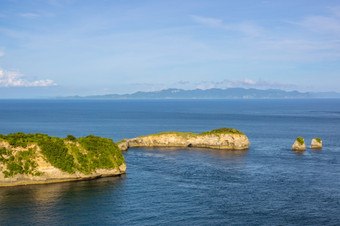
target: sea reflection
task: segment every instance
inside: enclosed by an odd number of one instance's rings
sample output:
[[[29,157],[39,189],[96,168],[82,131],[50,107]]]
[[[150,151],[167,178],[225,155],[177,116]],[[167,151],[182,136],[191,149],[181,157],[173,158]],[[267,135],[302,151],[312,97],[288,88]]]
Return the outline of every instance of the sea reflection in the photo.
[[[195,151],[198,151],[203,152],[212,156],[217,157],[223,159],[229,159],[233,160],[240,159],[244,158],[248,153],[249,150],[248,149],[244,150],[227,150],[213,149],[209,149],[201,148],[199,149],[195,149]]]
[[[62,209],[66,207],[66,209],[77,209],[82,208],[88,204],[97,202],[99,200],[105,199],[104,197],[109,193],[114,194],[124,186],[124,181],[125,175],[118,177],[108,177],[85,181],[65,182],[61,183],[37,185],[31,185],[12,187],[6,187],[0,188],[0,225],[15,222],[19,224],[22,222],[33,224],[38,222],[42,223],[59,222],[67,215],[72,215],[72,211],[67,213],[63,213]],[[119,194],[114,197],[115,200],[119,199]]]
[[[156,148],[150,147],[146,148],[142,147],[144,148],[133,148],[129,149],[129,151],[140,152],[141,155],[145,155],[157,157],[171,158],[172,155],[176,156],[177,155],[187,154],[202,155],[206,155],[206,157],[209,157],[218,159],[231,160],[231,161],[236,160],[240,160],[244,159],[247,155],[249,151],[248,149],[244,150],[224,150],[220,149],[202,148],[189,148],[167,147],[154,147]]]

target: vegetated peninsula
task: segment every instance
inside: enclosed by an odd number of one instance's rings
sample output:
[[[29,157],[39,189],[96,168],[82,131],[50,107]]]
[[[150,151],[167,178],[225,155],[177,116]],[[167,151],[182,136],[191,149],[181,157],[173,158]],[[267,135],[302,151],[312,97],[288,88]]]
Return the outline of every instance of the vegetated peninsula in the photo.
[[[86,137],[78,138],[69,135],[65,138],[52,137],[44,134],[33,134],[16,133],[7,135],[0,135],[0,186],[12,186],[19,185],[49,183],[89,179],[100,177],[119,175],[125,173],[126,167],[124,158],[118,146],[110,139],[90,135]]]
[[[248,149],[249,143],[248,137],[241,132],[235,129],[225,128],[219,128],[208,132],[196,133],[169,132],[164,132],[156,134],[129,139],[125,139],[117,142],[118,147],[123,151],[133,147],[187,147],[210,148],[216,149],[237,150],[241,150]]]
[[[176,89],[167,89],[158,91],[150,92],[141,92],[141,91],[130,94],[109,94],[105,95],[85,96],[77,96],[63,97],[69,99],[283,99],[306,98],[340,98],[340,94],[335,92],[319,93],[309,92],[287,91],[282,90],[278,89],[271,89],[263,90],[251,88],[250,89],[240,88],[235,88],[221,89],[214,88],[205,90],[199,89],[190,90]]]

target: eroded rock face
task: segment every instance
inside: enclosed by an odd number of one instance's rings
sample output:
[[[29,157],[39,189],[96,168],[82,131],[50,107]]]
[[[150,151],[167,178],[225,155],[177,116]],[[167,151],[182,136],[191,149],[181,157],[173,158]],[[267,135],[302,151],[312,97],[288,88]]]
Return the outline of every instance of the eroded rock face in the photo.
[[[311,147],[313,149],[322,149],[322,140],[319,138],[314,138],[313,140],[312,138]]]
[[[300,138],[303,140],[299,140],[299,137],[294,143],[292,147],[292,150],[297,151],[304,151],[306,150],[306,146],[303,138]]]
[[[129,145],[128,139],[124,139],[124,140],[119,141],[117,144],[119,148],[121,151],[125,151],[129,148],[128,143]]]
[[[248,149],[249,141],[246,135],[242,134],[231,134],[225,133],[200,135],[202,134],[189,134],[163,133],[161,134],[151,135],[147,136],[139,137],[131,139],[126,139],[118,143],[118,147],[122,150],[126,150],[133,147],[192,147],[209,148],[220,149],[237,150],[241,150]]]

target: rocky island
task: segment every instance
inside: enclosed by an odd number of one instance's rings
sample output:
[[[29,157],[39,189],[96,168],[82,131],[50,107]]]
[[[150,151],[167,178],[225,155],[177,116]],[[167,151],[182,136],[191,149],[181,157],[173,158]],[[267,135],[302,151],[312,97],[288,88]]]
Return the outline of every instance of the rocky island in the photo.
[[[235,129],[225,128],[219,128],[208,132],[196,133],[169,132],[164,132],[152,135],[142,136],[135,138],[122,140],[117,143],[118,147],[123,151],[133,147],[186,147],[209,148],[217,149],[236,150],[241,150],[248,149],[249,141],[246,135],[239,131]]]
[[[319,138],[314,138],[313,140],[312,138],[311,147],[313,149],[322,149],[322,140]]]
[[[101,177],[119,175],[125,173],[126,167],[124,158],[119,148],[111,139],[98,137],[91,135],[86,137],[78,138],[69,135],[65,138],[51,137],[44,134],[33,134],[15,133],[7,135],[0,135],[0,186],[10,186],[30,184],[39,184],[91,179]]]
[[[292,150],[297,151],[305,151],[306,149],[306,147],[304,139],[305,138],[299,137],[298,136],[294,143],[292,147]]]

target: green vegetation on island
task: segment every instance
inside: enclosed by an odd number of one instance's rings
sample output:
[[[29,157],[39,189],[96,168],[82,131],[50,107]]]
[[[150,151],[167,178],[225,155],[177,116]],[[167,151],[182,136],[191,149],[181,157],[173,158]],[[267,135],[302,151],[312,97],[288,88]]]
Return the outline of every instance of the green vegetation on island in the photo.
[[[36,148],[30,148],[26,151],[21,151],[17,153],[19,154],[14,155],[12,150],[3,147],[1,148],[0,149],[0,163],[8,165],[7,166],[7,170],[4,170],[3,173],[6,177],[11,177],[17,174],[23,174],[35,176],[39,176],[41,173],[36,170],[37,164],[34,160]]]
[[[211,130],[213,131],[202,132],[201,135],[219,134],[236,134],[245,135],[240,131],[232,128],[228,128],[222,127],[222,128]]]
[[[315,138],[315,139],[318,143],[322,143],[322,140],[319,138]]]
[[[304,145],[305,141],[304,143],[304,138],[300,137],[297,137],[296,141],[301,145]]]
[[[7,169],[3,171],[5,177],[11,177],[17,174],[23,174],[37,176],[41,174],[36,170],[37,164],[34,160],[36,156],[38,147],[39,147],[46,160],[49,162],[55,167],[67,173],[74,173],[77,171],[81,172],[85,174],[89,174],[97,169],[107,169],[118,168],[125,160],[118,146],[110,139],[90,135],[86,137],[79,138],[69,135],[66,138],[52,137],[45,134],[25,134],[21,132],[7,135],[0,135],[0,141],[6,141],[10,144],[10,148],[0,147],[0,163],[5,164]],[[16,147],[20,147],[23,149],[18,151]]]
[[[200,133],[182,132],[173,132],[175,131],[161,132],[156,134],[152,134],[144,136],[138,136],[138,138],[149,136],[158,136],[163,135],[174,134],[183,137],[187,138],[189,137],[193,137],[209,135],[229,134],[236,134],[245,135],[240,131],[235,129],[222,127],[224,128],[215,129],[210,131]],[[116,143],[118,144],[126,141],[126,139],[125,139],[118,142]]]
[[[129,139],[123,139],[117,142],[115,143],[118,145],[127,141]]]
[[[122,151],[126,151],[130,148],[137,147],[174,147],[211,148],[215,149],[238,150],[243,150],[248,149],[249,143],[248,137],[240,131],[235,129],[222,127],[224,128],[215,129],[210,131],[200,133],[182,132],[164,132],[128,139],[124,139],[116,143]]]

